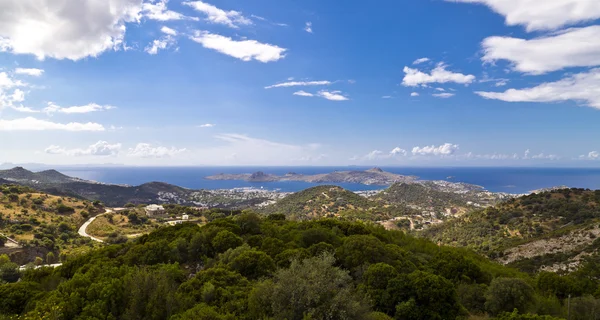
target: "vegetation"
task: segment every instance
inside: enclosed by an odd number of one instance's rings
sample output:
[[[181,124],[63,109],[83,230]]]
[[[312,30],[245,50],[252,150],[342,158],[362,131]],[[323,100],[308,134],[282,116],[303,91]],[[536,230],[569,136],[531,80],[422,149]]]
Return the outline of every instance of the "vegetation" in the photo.
[[[45,254],[51,254],[55,257],[72,252],[76,248],[89,245],[88,239],[82,238],[77,234],[77,229],[87,218],[91,214],[102,212],[103,208],[95,206],[90,202],[74,198],[54,196],[36,191],[26,187],[11,185],[0,185],[0,231],[3,235],[0,241],[0,248],[4,245],[7,237],[15,240],[26,250],[30,248],[38,248],[36,254],[45,260]]]
[[[496,206],[473,212],[461,217],[433,227],[420,234],[436,242],[454,246],[471,248],[490,257],[499,259],[508,253],[508,249],[521,245],[544,239],[554,239],[557,247],[573,248],[569,251],[558,251],[554,253],[545,255],[542,250],[526,260],[514,262],[514,265],[525,271],[537,271],[542,265],[549,265],[572,258],[583,251],[588,251],[589,254],[597,252],[600,242],[595,242],[596,226],[600,218],[600,190],[596,191],[581,189],[561,189],[521,197],[507,201]],[[588,244],[584,247],[577,244]]]
[[[6,317],[18,316],[22,319],[355,319],[457,319],[486,314],[504,319],[552,319],[543,315],[563,318],[566,314],[566,297],[571,293],[573,305],[581,309],[598,303],[600,269],[592,261],[573,276],[546,275],[535,278],[510,268],[501,266],[464,249],[441,247],[427,240],[415,238],[399,231],[387,231],[376,225],[330,219],[300,222],[286,220],[281,214],[262,217],[246,212],[231,217],[214,219],[202,227],[190,223],[159,229],[132,242],[104,247],[81,256],[73,257],[56,269],[45,268],[26,270],[18,283],[12,278],[0,287],[0,313]]]

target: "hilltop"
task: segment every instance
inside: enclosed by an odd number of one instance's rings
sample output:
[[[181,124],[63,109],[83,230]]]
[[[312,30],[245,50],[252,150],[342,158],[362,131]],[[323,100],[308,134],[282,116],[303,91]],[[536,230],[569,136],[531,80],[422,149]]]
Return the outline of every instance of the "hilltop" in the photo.
[[[291,194],[275,203],[264,208],[261,212],[267,214],[272,214],[277,213],[284,214],[291,219],[296,219],[303,220],[338,216],[346,210],[353,210],[365,212],[367,214],[373,209],[377,207],[377,203],[373,202],[368,199],[350,191],[337,186],[328,185],[309,188],[305,190]]]
[[[580,189],[559,189],[529,195],[509,200],[492,207],[472,212],[423,231],[422,235],[438,243],[470,248],[494,258],[503,263],[508,263],[518,266],[524,270],[532,271],[543,269],[554,271],[576,267],[586,256],[596,254],[600,244],[595,240],[600,234],[600,190],[595,191]]]

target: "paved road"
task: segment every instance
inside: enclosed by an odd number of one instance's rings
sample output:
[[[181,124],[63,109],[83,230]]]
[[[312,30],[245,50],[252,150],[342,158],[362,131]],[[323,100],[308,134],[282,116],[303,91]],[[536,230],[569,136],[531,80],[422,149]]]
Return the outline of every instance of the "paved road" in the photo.
[[[106,212],[104,213],[91,218],[87,221],[80,227],[78,232],[81,236],[89,238],[94,241],[95,241],[103,243],[104,241],[100,239],[94,237],[88,234],[87,234],[86,230],[87,228],[96,218],[113,212],[111,209],[106,209]]]

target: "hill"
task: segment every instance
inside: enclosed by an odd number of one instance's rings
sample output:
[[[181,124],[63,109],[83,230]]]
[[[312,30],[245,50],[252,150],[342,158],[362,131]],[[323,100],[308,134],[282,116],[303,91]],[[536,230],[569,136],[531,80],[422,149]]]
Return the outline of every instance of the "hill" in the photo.
[[[101,207],[94,206],[91,202],[69,197],[56,196],[34,190],[29,188],[12,185],[0,185],[0,233],[15,241],[19,244],[12,243],[8,248],[0,248],[0,252],[7,253],[22,264],[33,261],[37,256],[51,263],[57,262],[61,254],[68,254],[85,246],[90,242],[86,239],[81,237],[77,234],[77,228],[89,217],[105,210]]]
[[[40,319],[50,314],[59,319],[167,319],[180,320],[203,319],[368,319],[452,319],[481,318],[554,320],[567,314],[566,297],[570,295],[571,318],[581,319],[600,304],[591,294],[600,284],[593,274],[583,272],[567,276],[544,274],[533,277],[494,263],[467,250],[446,247],[369,224],[328,219],[302,222],[282,220],[281,214],[262,218],[250,213],[224,219],[216,219],[201,227],[189,224],[160,229],[133,242],[101,248],[82,256],[72,258],[56,269],[27,270],[22,275],[6,277],[10,283],[0,285],[0,318]],[[516,309],[522,314],[529,312],[549,316],[517,315]]]
[[[600,233],[598,224],[600,217],[600,190],[595,191],[580,189],[560,189],[525,196],[507,201],[496,206],[473,212],[423,231],[422,235],[436,242],[453,246],[468,247],[503,262],[518,265],[525,270],[532,271],[540,269],[557,270],[567,266],[576,267],[584,257],[596,253],[599,246],[594,240]]]
[[[371,201],[355,193],[337,186],[326,185],[309,188],[299,192],[294,193],[265,208],[260,211],[266,214],[280,213],[290,217],[290,218],[302,220],[307,219],[312,219],[324,217],[332,217],[338,215],[345,210],[355,210],[367,212],[376,207],[377,203]]]

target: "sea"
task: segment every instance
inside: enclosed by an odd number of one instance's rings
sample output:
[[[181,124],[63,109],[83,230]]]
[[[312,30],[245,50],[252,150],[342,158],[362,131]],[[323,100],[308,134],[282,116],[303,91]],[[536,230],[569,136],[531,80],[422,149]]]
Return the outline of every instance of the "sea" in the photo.
[[[66,167],[58,170],[69,176],[106,183],[116,184],[139,185],[144,183],[158,181],[192,189],[222,189],[245,188],[260,188],[269,190],[287,192],[296,192],[320,184],[294,181],[268,182],[257,183],[242,181],[217,181],[204,179],[208,176],[223,173],[233,174],[250,173],[260,171],[270,174],[283,175],[290,172],[307,175],[325,173],[334,171],[365,170],[371,167],[350,166],[330,167],[274,167],[122,167]],[[600,168],[531,168],[479,167],[475,168],[455,167],[440,167],[436,168],[414,167],[380,167],[385,171],[399,174],[416,176],[423,180],[443,180],[453,182],[462,182],[481,186],[492,192],[502,192],[518,194],[527,193],[537,189],[561,186],[595,189],[600,189]],[[345,183],[326,183],[334,184],[353,191],[361,191],[382,189],[386,186]]]

